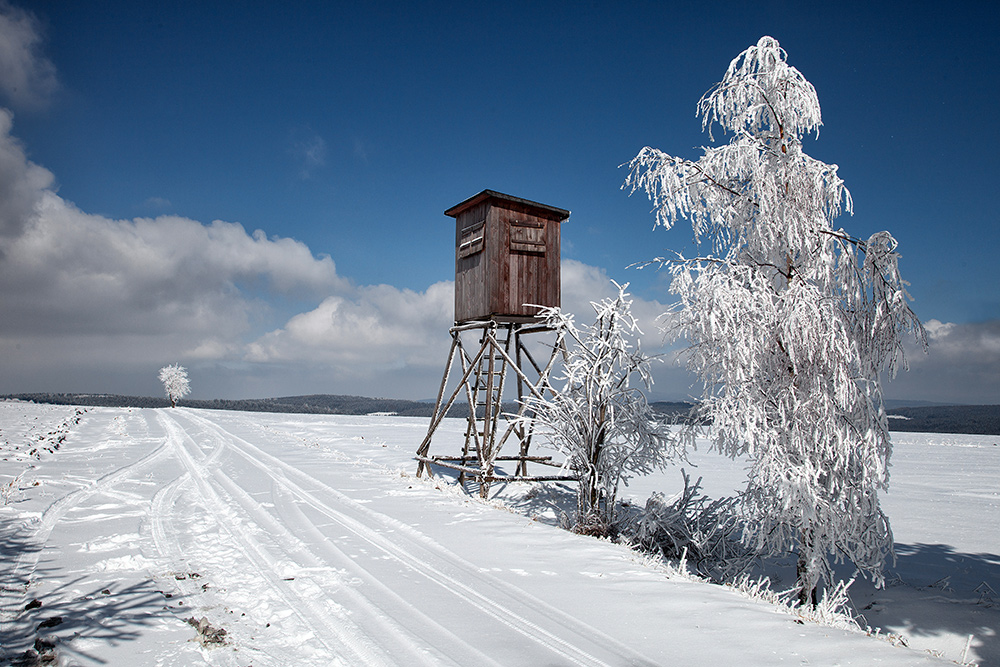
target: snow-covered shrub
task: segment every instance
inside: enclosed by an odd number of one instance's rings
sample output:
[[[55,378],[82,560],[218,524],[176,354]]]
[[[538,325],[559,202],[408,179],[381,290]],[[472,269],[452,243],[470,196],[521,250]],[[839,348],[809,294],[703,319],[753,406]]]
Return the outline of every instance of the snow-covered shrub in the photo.
[[[682,469],[684,488],[680,493],[668,498],[658,491],[647,500],[645,507],[633,513],[623,531],[635,545],[645,550],[656,552],[669,559],[686,559],[689,565],[700,575],[719,581],[725,580],[744,569],[753,559],[754,555],[741,541],[744,526],[739,513],[738,499],[733,497],[711,499],[701,492],[701,477],[692,485],[689,474]]]
[[[24,470],[8,482],[0,486],[0,502],[4,505],[8,505],[19,497],[21,490],[21,486],[25,472]]]
[[[879,505],[878,492],[887,488],[891,447],[880,378],[883,371],[891,377],[904,362],[902,340],[909,333],[923,343],[924,330],[907,304],[908,296],[897,266],[896,240],[886,231],[861,240],[830,224],[843,210],[852,211],[852,200],[835,166],[813,159],[802,151],[802,137],[819,129],[822,120],[816,91],[800,72],[786,63],[786,53],[772,37],[764,37],[733,60],[722,80],[697,105],[704,129],[718,123],[731,137],[729,144],[706,148],[698,161],[685,160],[646,146],[632,161],[626,187],[647,192],[655,207],[657,224],[669,228],[680,218],[690,218],[696,239],[711,238],[712,250],[704,257],[661,260],[673,274],[670,290],[680,298],[672,313],[671,334],[688,341],[687,366],[703,381],[701,416],[712,425],[713,446],[726,455],[752,460],[742,505],[752,520],[749,538],[763,555],[797,549],[800,597],[814,602],[817,581],[831,578],[830,557],[849,559],[881,586],[883,562],[894,548],[889,523]]]
[[[188,376],[185,368],[177,364],[173,364],[161,368],[159,372],[159,379],[164,385],[165,392],[171,403],[171,407],[176,407],[177,401],[187,395],[190,391]]]
[[[641,333],[631,311],[631,301],[624,285],[619,287],[618,297],[592,304],[596,314],[595,324],[577,327],[572,317],[557,308],[543,308],[541,314],[549,326],[565,330],[567,348],[561,375],[556,377],[564,383],[550,399],[533,397],[527,401],[530,409],[525,421],[532,421],[542,437],[566,458],[565,468],[579,479],[577,513],[574,530],[589,534],[608,535],[615,531],[617,492],[634,475],[647,474],[666,465],[678,451],[678,441],[650,407],[641,388],[651,386],[650,365],[652,358],[643,354],[635,337]]]
[[[727,585],[744,596],[771,604],[801,620],[849,631],[875,635],[873,628],[863,628],[853,610],[848,591],[854,580],[837,582],[833,587],[825,590],[816,605],[800,605],[796,590],[784,591],[773,591],[769,577],[751,578],[750,574],[743,574]]]

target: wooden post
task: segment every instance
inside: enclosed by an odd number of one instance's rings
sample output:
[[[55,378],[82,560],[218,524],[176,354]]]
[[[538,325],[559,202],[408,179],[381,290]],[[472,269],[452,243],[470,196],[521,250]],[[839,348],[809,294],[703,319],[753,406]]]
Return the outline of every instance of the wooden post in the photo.
[[[427,434],[417,451],[417,475],[433,475],[433,465],[458,471],[460,483],[478,482],[480,495],[486,498],[493,482],[558,480],[575,481],[576,477],[564,475],[533,476],[528,474],[527,462],[557,467],[550,457],[532,456],[530,452],[531,428],[525,429],[520,420],[528,415],[527,397],[532,396],[542,398],[553,391],[549,383],[549,376],[563,347],[564,331],[541,326],[524,327],[522,323],[487,321],[458,325],[452,328],[453,343]],[[456,455],[431,455],[430,451],[433,434],[464,389],[468,404],[465,439],[461,453]],[[548,363],[540,368],[528,351],[521,337],[526,334],[553,333],[555,339]],[[502,404],[507,373],[514,373],[517,390],[517,411],[505,413]],[[461,339],[462,333],[479,333],[479,349],[473,358],[469,356]],[[461,378],[449,395],[447,386],[457,359],[462,371]],[[502,449],[512,435],[518,442],[518,454],[502,456]],[[497,462],[511,462],[516,464],[514,474],[500,473],[496,467]],[[533,380],[521,365],[527,360],[529,371],[538,374]],[[500,420],[506,420],[507,424],[501,435]],[[499,329],[504,329],[505,337],[498,335]],[[482,417],[477,410],[482,407]]]

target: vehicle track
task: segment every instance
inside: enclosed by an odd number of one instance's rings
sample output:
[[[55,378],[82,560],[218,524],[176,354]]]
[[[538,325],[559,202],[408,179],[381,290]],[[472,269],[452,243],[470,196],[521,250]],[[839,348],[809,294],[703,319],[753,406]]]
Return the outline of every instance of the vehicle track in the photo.
[[[13,621],[23,608],[25,589],[12,586],[13,582],[23,582],[27,584],[36,568],[44,546],[54,528],[67,513],[88,499],[98,494],[107,492],[116,484],[136,474],[149,467],[167,454],[168,450],[167,445],[161,445],[142,458],[106,474],[87,485],[63,495],[46,508],[40,517],[22,526],[23,540],[34,548],[21,548],[10,570],[4,577],[9,582],[3,591],[2,619],[5,625]]]
[[[304,536],[322,556],[321,562],[336,563],[368,584],[365,589],[368,600],[352,595],[350,603],[367,610],[369,616],[391,619],[415,637],[436,638],[436,649],[467,665],[471,645],[419,610],[429,600],[446,600],[446,604],[459,610],[457,617],[487,617],[496,628],[522,644],[525,640],[561,663],[580,665],[649,665],[653,662],[612,638],[519,588],[488,574],[407,525],[368,508],[304,472],[271,455],[206,418],[186,410],[174,413],[194,430],[206,433],[269,478],[274,488],[275,510],[287,520],[277,521],[249,496],[243,496],[220,476],[216,480],[232,498],[239,498],[247,509],[253,509],[257,519],[282,535],[282,540],[297,540],[301,550]],[[373,550],[377,557],[369,557],[360,562],[348,556],[327,537],[328,530],[320,530],[317,520],[334,523],[353,541]],[[404,599],[378,581],[387,564],[406,572],[406,577],[417,582],[410,588],[411,598]],[[288,525],[308,534],[297,537],[288,533]],[[480,653],[479,665],[490,660]]]
[[[157,495],[153,511],[155,539],[173,559],[181,560],[181,551],[166,525],[171,516],[171,507],[185,485],[197,479],[213,487],[212,491],[203,491],[210,513],[218,514],[238,508],[247,525],[251,522],[283,549],[277,557],[273,555],[265,562],[250,555],[261,578],[282,589],[282,598],[290,608],[311,607],[303,622],[309,622],[310,618],[328,618],[330,610],[318,608],[314,601],[318,589],[322,598],[328,601],[340,600],[349,611],[353,633],[349,638],[341,628],[337,634],[341,641],[367,642],[377,648],[376,655],[352,656],[351,664],[416,664],[497,665],[487,655],[455,636],[449,636],[449,645],[461,647],[457,661],[429,648],[357,591],[345,578],[346,568],[353,567],[353,562],[346,554],[334,549],[335,555],[325,551],[320,558],[283,524],[268,512],[227,474],[217,467],[201,469],[196,465],[189,468],[183,477]],[[448,631],[431,619],[414,610],[400,597],[395,605],[423,624],[421,636]],[[191,439],[181,435],[182,426],[166,415],[162,415],[164,427],[173,443]],[[228,527],[227,532],[236,533],[246,549],[258,555],[266,550],[261,546],[246,547],[253,539],[248,528],[237,530]],[[288,569],[288,561],[294,561],[300,574],[294,578],[297,584],[283,583],[288,579],[278,569]],[[208,460],[219,459],[219,453],[227,448],[215,429],[210,429],[217,446]],[[368,584],[382,587],[388,597],[394,595],[388,587],[369,577]],[[313,525],[306,523],[311,536],[326,540]],[[200,431],[200,426],[189,427],[184,433]],[[319,638],[323,632],[312,623]],[[275,488],[275,495],[282,494],[282,488]],[[184,562],[190,562],[186,553]]]
[[[26,649],[32,640],[32,635],[23,615],[29,587],[52,532],[68,514],[96,495],[103,494],[127,504],[135,504],[137,500],[131,493],[118,493],[113,487],[137,477],[151,467],[167,458],[170,450],[165,444],[161,444],[139,459],[118,467],[94,480],[82,483],[81,487],[68,492],[54,500],[39,516],[11,529],[15,534],[10,538],[20,543],[16,557],[2,575],[4,584],[0,593],[0,628],[4,637],[3,650],[16,652]],[[74,454],[87,454],[86,450],[77,450]],[[64,451],[60,455],[69,455]]]
[[[268,536],[266,530],[273,526],[260,526],[262,518],[258,512],[247,513],[238,498],[224,494],[220,483],[218,469],[210,470],[191,453],[190,448],[200,449],[176,420],[160,409],[157,416],[167,435],[167,443],[183,465],[208,513],[216,518],[219,527],[229,539],[230,544],[238,550],[242,558],[286,609],[291,611],[296,618],[327,651],[331,660],[348,660],[346,664],[367,665],[391,665],[379,654],[378,649],[357,632],[347,618],[332,618],[330,609],[323,606],[314,596],[301,594],[299,587],[279,573],[274,551],[282,552],[277,536]],[[254,525],[264,530],[252,530]]]

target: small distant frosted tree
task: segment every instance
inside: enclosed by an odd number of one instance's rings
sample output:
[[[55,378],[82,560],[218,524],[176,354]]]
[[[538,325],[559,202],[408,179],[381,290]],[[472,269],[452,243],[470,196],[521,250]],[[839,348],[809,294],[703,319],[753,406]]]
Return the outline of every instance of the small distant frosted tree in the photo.
[[[671,460],[676,444],[667,429],[652,411],[642,390],[651,387],[650,358],[644,355],[635,336],[641,333],[631,312],[631,301],[625,287],[619,287],[618,297],[592,304],[596,313],[595,324],[577,328],[572,317],[557,308],[543,308],[540,314],[550,326],[565,329],[567,346],[562,375],[556,378],[565,382],[551,399],[529,398],[536,424],[544,425],[542,431],[556,449],[567,458],[565,465],[579,479],[576,530],[605,535],[614,529],[618,491],[635,474],[646,474],[664,466]]]
[[[161,368],[159,372],[159,380],[163,383],[165,392],[171,403],[171,407],[176,407],[177,401],[190,393],[189,379],[185,368],[177,364],[173,364]]]
[[[700,415],[712,424],[714,446],[731,457],[748,456],[752,461],[743,503],[754,523],[748,538],[763,554],[798,550],[798,586],[801,603],[814,602],[818,580],[831,578],[829,557],[848,558],[881,585],[883,561],[893,552],[892,532],[878,502],[878,491],[886,489],[891,448],[879,374],[894,375],[904,360],[902,340],[908,333],[923,341],[923,328],[907,304],[908,297],[897,267],[896,240],[886,231],[862,240],[830,225],[843,209],[852,212],[851,198],[834,166],[815,160],[802,151],[802,137],[821,126],[820,108],[814,87],[786,61],[786,53],[772,37],[764,37],[733,60],[722,81],[702,97],[697,108],[705,129],[717,123],[732,136],[729,144],[707,148],[696,162],[646,147],[632,161],[626,187],[645,191],[653,201],[657,224],[669,228],[680,218],[690,218],[696,240],[711,239],[713,251],[702,258],[665,260],[673,275],[670,290],[680,298],[672,314],[674,335],[688,339],[687,365],[704,383]]]

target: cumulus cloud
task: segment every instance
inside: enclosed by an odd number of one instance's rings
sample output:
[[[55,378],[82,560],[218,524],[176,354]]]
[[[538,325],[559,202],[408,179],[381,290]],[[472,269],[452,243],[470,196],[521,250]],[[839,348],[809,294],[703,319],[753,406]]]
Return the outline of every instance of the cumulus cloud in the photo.
[[[909,347],[907,357],[911,369],[907,372],[900,372],[896,378],[886,384],[887,394],[894,398],[918,399],[930,401],[975,404],[1000,404],[1000,321],[996,320],[978,323],[951,323],[931,319],[926,322],[928,348],[926,354],[914,344]]]
[[[82,332],[103,331],[147,333],[169,329],[192,331],[223,331],[245,328],[250,305],[241,292],[241,286],[263,282],[266,289],[282,293],[300,287],[317,291],[342,287],[331,258],[315,258],[304,244],[290,239],[268,239],[261,231],[249,236],[240,224],[217,221],[207,225],[175,216],[129,220],[113,220],[83,213],[53,193],[45,191],[32,222],[19,237],[7,245],[7,255],[0,264],[0,276],[9,289],[0,299],[6,312],[19,314],[15,324],[6,325],[26,331],[67,328]],[[39,302],[49,305],[42,311],[35,307]]]
[[[248,346],[246,360],[252,362],[305,362],[331,365],[343,374],[357,375],[416,366],[423,368],[443,364],[450,340],[447,333],[453,318],[453,282],[438,282],[421,292],[384,285],[360,287],[353,294],[329,296],[316,309],[293,316],[282,328],[270,332]]]
[[[613,280],[624,286],[628,283],[626,271],[622,276],[610,276],[605,269],[585,264],[576,260],[566,259],[561,262],[562,302],[563,311],[573,313],[578,323],[589,323],[593,321],[594,308],[589,304],[608,298],[617,297],[617,289],[614,285]],[[664,344],[661,316],[667,309],[666,305],[658,301],[639,298],[632,294],[632,312],[638,322],[643,334],[640,338],[643,349],[652,354],[663,352]]]
[[[178,358],[205,359],[239,358],[243,353],[244,337],[269,314],[268,298],[318,298],[354,288],[338,274],[330,256],[315,257],[305,244],[289,238],[269,237],[259,230],[249,234],[240,224],[220,221],[207,224],[176,216],[115,220],[83,212],[52,190],[53,174],[27,160],[21,146],[10,136],[11,115],[0,109],[0,313],[0,345],[4,360],[3,378],[8,391],[42,389],[36,381],[47,367],[52,375],[73,365],[86,364],[99,368]]]
[[[433,396],[440,382],[451,341],[448,331],[454,319],[454,282],[442,281],[420,292],[387,285],[362,286],[352,292],[330,296],[314,309],[294,316],[281,327],[270,332],[248,345],[244,360],[249,363],[286,367],[293,365],[327,369],[329,382],[339,382],[347,394],[367,387],[370,393],[412,398]],[[572,260],[565,260],[562,271],[564,310],[575,313],[580,323],[592,320],[591,302],[617,293],[606,271]],[[664,309],[661,304],[636,298],[632,308],[646,325],[644,347],[655,353],[663,341],[654,320]]]
[[[10,104],[16,108],[33,109],[45,107],[59,86],[55,67],[41,52],[42,41],[39,23],[36,17],[29,12],[12,6],[6,2],[0,2],[0,91]]]
[[[13,116],[8,110],[0,108],[0,252],[4,251],[3,244],[6,240],[19,236],[39,205],[43,194],[53,184],[53,175],[47,170],[28,161],[20,144],[11,134]]]

